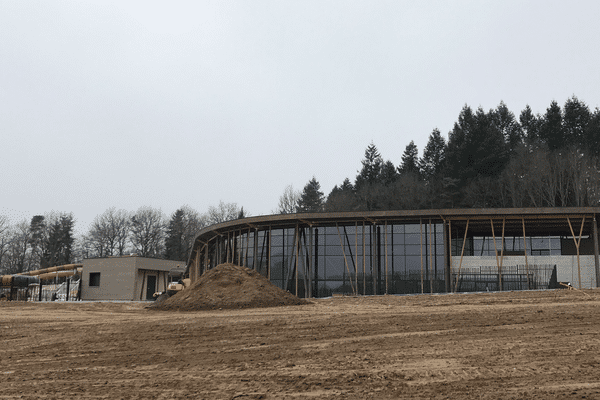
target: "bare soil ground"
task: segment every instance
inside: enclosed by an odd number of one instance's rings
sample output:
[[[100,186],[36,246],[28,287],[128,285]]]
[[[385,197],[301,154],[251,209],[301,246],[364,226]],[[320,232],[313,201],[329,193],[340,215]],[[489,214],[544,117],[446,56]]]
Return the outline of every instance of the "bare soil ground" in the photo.
[[[600,398],[600,290],[575,291],[556,290],[550,291],[439,295],[351,297],[312,300],[311,304],[279,307],[182,312],[148,310],[145,303],[36,303],[0,302],[0,398],[52,399],[95,398],[120,399],[334,399],[389,399],[393,398],[440,399],[525,399]]]

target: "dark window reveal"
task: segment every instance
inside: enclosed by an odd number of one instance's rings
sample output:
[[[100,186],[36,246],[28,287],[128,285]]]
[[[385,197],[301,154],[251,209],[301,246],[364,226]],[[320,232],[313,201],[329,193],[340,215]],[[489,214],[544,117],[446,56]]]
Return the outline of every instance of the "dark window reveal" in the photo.
[[[96,273],[90,273],[89,276],[89,285],[90,287],[94,286],[99,287],[100,285],[100,273],[98,272],[94,272]]]

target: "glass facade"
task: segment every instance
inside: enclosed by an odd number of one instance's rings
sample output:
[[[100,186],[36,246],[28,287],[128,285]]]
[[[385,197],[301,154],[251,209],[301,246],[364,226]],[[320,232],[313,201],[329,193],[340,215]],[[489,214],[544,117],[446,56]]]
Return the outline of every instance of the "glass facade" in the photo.
[[[259,270],[263,275],[268,276],[273,284],[295,294],[297,286],[299,295],[310,294],[314,297],[324,297],[336,294],[390,294],[444,292],[444,241],[442,224],[419,224],[359,225],[324,227],[276,229],[257,231],[252,230],[238,233],[235,240],[236,260],[240,260],[240,264]]]
[[[545,237],[527,237],[524,242],[523,237],[504,237],[504,255],[524,255],[526,250],[527,255],[538,255],[542,256],[553,255],[561,255],[561,238],[557,236],[549,236]],[[499,256],[502,250],[502,237],[496,237],[494,242],[494,237],[473,237],[469,238],[464,246],[464,256],[496,256],[496,250]],[[463,244],[463,238],[452,238],[452,256],[461,256]]]
[[[257,270],[277,286],[300,296],[323,297],[338,294],[385,294],[436,293],[454,290],[512,290],[540,288],[549,285],[549,273],[556,269],[559,280],[573,280],[576,268],[578,281],[592,282],[590,261],[600,264],[594,242],[596,233],[593,216],[550,213],[546,210],[523,210],[523,214],[516,214],[514,210],[495,211],[489,218],[480,210],[469,209],[460,214],[452,209],[452,216],[422,211],[299,214],[245,218],[216,225],[205,230],[197,238],[188,263],[191,280],[195,280],[206,270],[226,262],[230,262]],[[586,261],[587,266],[581,266],[581,256],[595,255]],[[496,252],[510,258],[498,260]],[[523,232],[531,232],[532,236],[519,236]],[[573,238],[574,230],[580,233]]]

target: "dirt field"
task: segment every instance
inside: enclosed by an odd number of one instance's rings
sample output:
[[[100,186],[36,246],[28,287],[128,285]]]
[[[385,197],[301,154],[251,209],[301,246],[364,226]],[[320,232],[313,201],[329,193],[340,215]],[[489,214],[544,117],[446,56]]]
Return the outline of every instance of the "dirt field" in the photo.
[[[422,296],[344,297],[316,300],[307,305],[254,309],[187,312],[162,312],[145,309],[143,303],[2,303],[0,309],[0,398],[54,399],[95,398],[120,399],[150,399],[193,398],[216,399],[396,398],[509,399],[600,398],[600,290],[583,291],[558,291]]]

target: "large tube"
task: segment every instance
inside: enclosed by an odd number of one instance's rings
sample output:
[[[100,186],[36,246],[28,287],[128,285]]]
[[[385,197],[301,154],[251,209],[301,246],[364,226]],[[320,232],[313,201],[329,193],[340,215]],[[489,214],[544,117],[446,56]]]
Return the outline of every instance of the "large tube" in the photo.
[[[31,284],[38,284],[40,280],[37,276],[29,276],[16,274],[14,275],[5,275],[1,277],[1,287],[27,287]]]
[[[66,264],[64,265],[56,266],[43,269],[26,272],[21,275],[24,275],[35,276],[47,273],[69,270],[73,270],[77,268],[83,267],[83,264]]]
[[[67,277],[72,276],[82,271],[79,267],[78,269],[69,270],[65,271],[50,272],[37,275],[37,277],[41,280],[50,280],[56,278]]]

